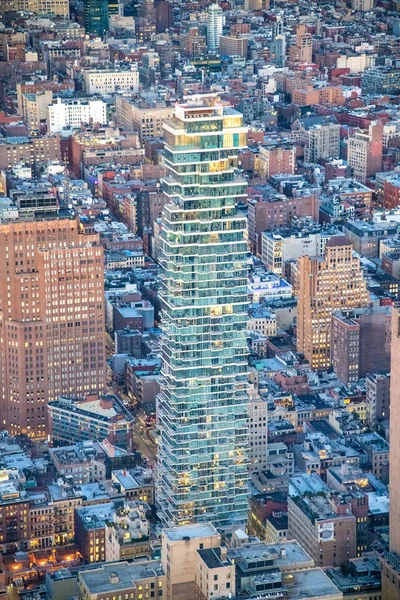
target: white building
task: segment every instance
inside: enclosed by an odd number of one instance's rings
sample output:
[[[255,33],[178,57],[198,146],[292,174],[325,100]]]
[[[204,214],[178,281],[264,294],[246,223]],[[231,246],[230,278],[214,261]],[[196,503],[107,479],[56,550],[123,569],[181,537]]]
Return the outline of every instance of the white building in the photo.
[[[326,242],[331,237],[338,234],[321,231],[321,232],[294,233],[290,235],[283,235],[267,232],[262,232],[262,261],[270,271],[280,276],[284,275],[285,261],[296,261],[301,256],[320,256],[323,254]]]
[[[82,123],[96,123],[103,124],[107,123],[106,104],[102,99],[64,99],[58,98],[56,103],[48,105],[48,129],[49,133],[56,133],[65,128],[79,129]]]
[[[249,454],[250,464],[249,468],[251,473],[260,473],[267,470],[268,456],[268,447],[267,420],[268,414],[267,405],[267,401],[258,394],[257,390],[254,387],[249,389],[249,403],[248,407],[249,423],[249,439],[250,445]]]
[[[115,69],[97,70],[85,70],[83,76],[83,81],[84,89],[87,94],[113,94],[119,92],[130,92],[135,93],[139,91],[139,74],[136,65],[132,65],[130,70]]]
[[[368,54],[358,52],[350,55],[342,54],[337,57],[336,66],[338,68],[347,68],[350,70],[350,74],[358,73],[362,73],[367,69],[375,65],[375,56],[372,54]],[[357,2],[360,0],[356,0]]]
[[[210,5],[207,15],[207,46],[209,50],[217,50],[219,47],[220,39],[219,39],[222,34],[223,26],[223,12],[217,3]]]
[[[261,277],[259,276],[254,276],[249,279],[248,286],[248,295],[252,302],[257,303],[263,298],[265,303],[272,302],[276,300],[283,300],[292,298],[293,292],[292,286],[288,282],[272,273],[268,273]]]

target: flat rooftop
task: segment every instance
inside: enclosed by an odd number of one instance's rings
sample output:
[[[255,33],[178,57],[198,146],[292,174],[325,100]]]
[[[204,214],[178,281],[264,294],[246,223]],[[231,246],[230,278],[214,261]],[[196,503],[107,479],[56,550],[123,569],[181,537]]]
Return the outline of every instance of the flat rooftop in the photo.
[[[342,594],[336,586],[320,568],[297,571],[292,572],[285,577],[284,581],[287,585],[287,589],[288,593],[287,598],[290,600],[300,600],[304,598],[314,598],[333,597],[342,598]]]
[[[105,565],[97,569],[86,571],[80,571],[79,577],[87,587],[90,594],[104,594],[109,592],[113,594],[136,587],[135,581],[144,579],[158,575],[163,575],[163,573],[160,561],[144,561],[131,564],[124,562],[109,565]]]
[[[214,526],[210,523],[203,524],[191,524],[184,526],[168,528],[163,530],[164,535],[171,541],[180,541],[188,538],[191,539],[206,537],[211,536],[217,536],[218,532]]]

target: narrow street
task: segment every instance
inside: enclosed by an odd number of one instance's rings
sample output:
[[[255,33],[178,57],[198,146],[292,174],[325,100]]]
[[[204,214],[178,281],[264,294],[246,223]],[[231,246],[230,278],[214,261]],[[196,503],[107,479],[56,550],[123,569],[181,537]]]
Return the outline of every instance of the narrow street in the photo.
[[[155,465],[157,453],[157,445],[153,442],[146,429],[143,415],[139,413],[135,416],[134,433],[134,442],[137,446],[138,451],[144,456],[148,458],[148,464],[154,467]]]

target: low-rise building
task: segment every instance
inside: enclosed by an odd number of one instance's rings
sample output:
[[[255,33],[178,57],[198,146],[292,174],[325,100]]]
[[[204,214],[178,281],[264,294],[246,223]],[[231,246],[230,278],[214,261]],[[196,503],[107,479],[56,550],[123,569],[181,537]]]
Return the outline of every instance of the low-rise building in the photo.
[[[104,459],[104,454],[100,446],[96,443],[88,441],[80,444],[58,448],[51,448],[49,451],[51,460],[58,475],[73,483],[78,485],[100,481],[106,479],[106,467]]]
[[[117,506],[110,520],[107,520],[105,526],[105,554],[107,562],[130,559],[139,556],[150,556],[151,552],[149,537],[150,533],[149,522],[147,517],[150,513],[150,508],[147,503],[133,500],[123,502]]]
[[[94,69],[85,69],[83,73],[83,85],[85,90],[88,95],[92,95],[96,94],[101,95],[112,94],[124,92],[137,93],[139,89],[139,73],[137,69],[137,65],[133,65],[128,69],[124,68]]]
[[[89,440],[102,441],[106,439],[114,445],[123,449],[132,450],[133,427],[134,419],[118,397],[114,395],[96,396],[91,395],[84,398],[61,398],[48,404],[49,431],[51,439],[64,442],[82,442]]]
[[[316,564],[322,567],[346,565],[350,558],[356,557],[356,518],[352,513],[349,505],[340,497],[335,494],[316,493],[300,497],[288,497],[288,532],[289,538],[295,538],[313,558]]]
[[[106,564],[98,568],[79,572],[78,577],[79,600],[105,600],[116,595],[127,596],[132,600],[140,600],[144,597],[144,591],[157,600],[165,597],[165,592],[167,579],[160,561],[145,561],[134,563],[122,562],[109,565]],[[149,594],[153,593],[153,597]]]
[[[368,258],[377,258],[379,255],[380,245],[380,241],[388,238],[397,236],[398,228],[398,223],[387,221],[376,222],[356,221],[349,221],[344,224],[344,233],[351,244],[353,245],[353,249],[362,256]]]
[[[91,99],[67,99],[57,98],[57,102],[48,104],[47,109],[48,113],[47,117],[48,127],[48,132],[53,133],[60,132],[63,128],[78,129],[81,127],[82,123],[91,124],[97,123],[103,126],[107,121],[107,104],[101,99],[89,98]]]

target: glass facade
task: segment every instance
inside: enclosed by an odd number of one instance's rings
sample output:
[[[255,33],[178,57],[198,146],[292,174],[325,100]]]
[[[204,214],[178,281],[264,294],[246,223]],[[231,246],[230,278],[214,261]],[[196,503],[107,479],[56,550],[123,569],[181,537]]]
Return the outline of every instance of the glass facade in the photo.
[[[156,479],[159,515],[165,525],[182,524],[198,521],[210,521],[222,530],[246,521],[247,511],[248,449],[247,346],[246,342],[248,249],[245,237],[246,218],[237,212],[236,203],[247,198],[247,182],[235,174],[238,153],[246,144],[247,129],[242,125],[242,115],[211,96],[198,96],[185,105],[177,105],[173,121],[165,123],[165,159],[168,175],[162,182],[167,201],[163,211],[159,258],[162,269],[161,301],[163,306],[161,347],[163,362],[161,388],[157,410],[160,437]]]

